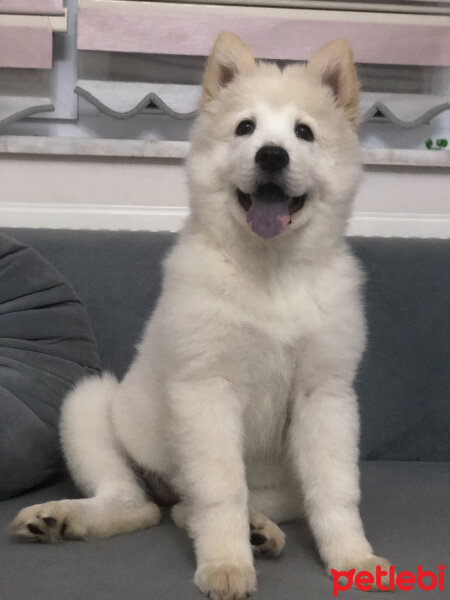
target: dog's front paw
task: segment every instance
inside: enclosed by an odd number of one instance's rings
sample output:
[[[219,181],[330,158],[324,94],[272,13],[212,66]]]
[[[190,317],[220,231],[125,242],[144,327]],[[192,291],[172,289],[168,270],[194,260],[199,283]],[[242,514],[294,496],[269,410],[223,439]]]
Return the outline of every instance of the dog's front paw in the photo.
[[[358,588],[365,591],[387,591],[388,587],[389,571],[390,564],[387,559],[370,554],[350,561],[344,565],[339,565],[339,569],[331,566],[329,570],[334,582],[339,582],[340,590],[348,589],[355,586],[358,574],[360,574],[360,582],[365,588]]]
[[[200,565],[197,570],[195,576],[195,583],[205,596],[213,600],[243,600],[249,597],[256,589],[256,575],[253,565],[219,564],[215,563],[211,564]]]

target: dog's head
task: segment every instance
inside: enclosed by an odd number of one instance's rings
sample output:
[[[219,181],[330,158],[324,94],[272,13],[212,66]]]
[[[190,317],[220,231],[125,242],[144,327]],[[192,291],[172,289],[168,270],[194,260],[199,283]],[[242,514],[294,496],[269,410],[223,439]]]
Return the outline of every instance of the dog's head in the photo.
[[[342,236],[359,176],[359,155],[356,131],[358,116],[358,84],[350,45],[344,40],[330,42],[313,55],[307,65],[290,65],[281,70],[276,64],[256,63],[250,51],[238,37],[229,33],[221,33],[216,42],[206,67],[200,111],[192,137],[192,148],[189,163],[192,212],[206,224],[225,235],[237,227],[242,235],[256,236],[261,239],[284,238],[288,236]]]

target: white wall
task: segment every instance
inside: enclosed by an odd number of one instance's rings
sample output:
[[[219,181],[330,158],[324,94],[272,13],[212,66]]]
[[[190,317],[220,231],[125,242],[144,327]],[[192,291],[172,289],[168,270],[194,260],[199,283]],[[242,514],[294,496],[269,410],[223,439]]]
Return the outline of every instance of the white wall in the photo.
[[[187,211],[187,193],[182,159],[146,159],[55,157],[24,155],[2,155],[0,159],[0,178],[2,194],[0,200],[0,222],[2,226],[132,229],[178,229]],[[355,203],[355,215],[350,228],[350,233],[364,235],[400,235],[450,237],[450,187],[449,170],[445,168],[397,167],[372,166],[366,168],[366,174]]]

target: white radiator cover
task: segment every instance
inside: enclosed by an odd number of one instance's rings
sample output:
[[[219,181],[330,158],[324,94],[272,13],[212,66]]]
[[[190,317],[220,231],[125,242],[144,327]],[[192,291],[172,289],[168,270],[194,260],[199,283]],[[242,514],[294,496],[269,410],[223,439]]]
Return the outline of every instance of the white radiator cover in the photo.
[[[3,192],[0,204],[0,222],[4,227],[65,228],[80,229],[179,230],[188,212],[188,203],[183,160],[179,158],[166,159],[156,158],[99,158],[4,155],[0,161],[0,176]],[[449,167],[423,168],[407,166],[368,166],[355,202],[355,212],[348,231],[353,235],[386,236],[450,237],[450,210]]]

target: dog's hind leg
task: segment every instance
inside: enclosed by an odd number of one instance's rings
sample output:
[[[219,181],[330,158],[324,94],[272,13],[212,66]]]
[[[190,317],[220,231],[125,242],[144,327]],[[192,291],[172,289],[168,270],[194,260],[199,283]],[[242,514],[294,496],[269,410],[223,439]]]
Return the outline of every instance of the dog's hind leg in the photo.
[[[67,398],[63,407],[61,425],[61,438],[69,469],[79,488],[88,497],[81,499],[54,501],[28,507],[19,512],[10,527],[10,533],[15,537],[30,541],[53,542],[63,539],[81,539],[91,537],[105,537],[151,527],[160,521],[160,508],[154,503],[148,501],[115,437],[109,414],[111,402],[119,383],[111,376],[106,375],[101,378],[93,378],[82,381]]]
[[[250,489],[249,496],[250,538],[254,554],[258,556],[277,557],[285,547],[285,535],[276,523],[295,520],[303,516],[302,500],[298,490],[287,486],[280,486],[276,488],[268,488]]]
[[[276,557],[280,555],[285,545],[285,535],[281,529],[276,524],[261,513],[250,510],[249,516],[250,524],[250,541],[252,545],[253,552],[255,556]]]

